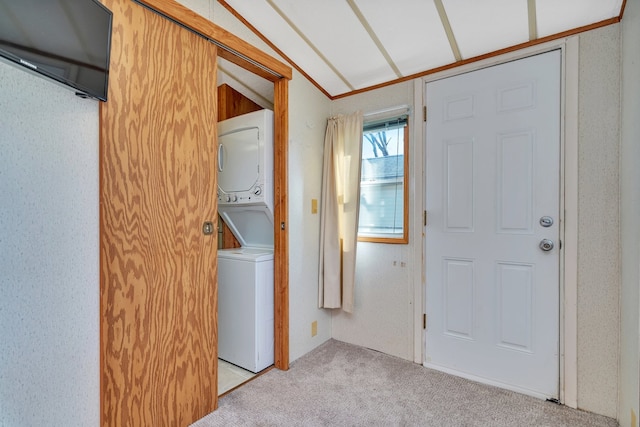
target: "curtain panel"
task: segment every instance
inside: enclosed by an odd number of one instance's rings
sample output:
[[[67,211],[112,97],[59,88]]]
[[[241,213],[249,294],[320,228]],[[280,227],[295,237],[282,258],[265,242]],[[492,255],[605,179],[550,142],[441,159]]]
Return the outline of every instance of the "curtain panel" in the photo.
[[[324,146],[323,177],[321,201],[321,216],[319,272],[319,308],[340,308],[349,313],[353,312],[354,302],[355,270],[360,183],[360,175],[363,117],[362,112],[359,111],[348,115],[338,115],[328,119]]]

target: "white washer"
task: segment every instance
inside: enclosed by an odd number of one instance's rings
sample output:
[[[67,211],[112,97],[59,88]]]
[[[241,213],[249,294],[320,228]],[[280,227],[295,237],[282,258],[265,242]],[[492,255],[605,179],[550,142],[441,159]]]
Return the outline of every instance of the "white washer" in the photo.
[[[219,123],[218,176],[218,212],[242,246],[242,248],[218,250],[218,358],[256,373],[274,364],[274,335],[273,236],[274,232],[273,205],[273,111],[263,110],[228,119]]]
[[[260,371],[274,364],[274,325],[273,250],[264,248],[239,248],[218,250],[218,353],[219,358],[255,373]]]

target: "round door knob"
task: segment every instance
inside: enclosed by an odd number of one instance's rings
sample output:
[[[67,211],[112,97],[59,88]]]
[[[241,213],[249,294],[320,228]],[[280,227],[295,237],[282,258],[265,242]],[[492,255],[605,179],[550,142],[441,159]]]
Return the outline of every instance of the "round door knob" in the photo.
[[[541,239],[539,246],[541,250],[546,251],[551,251],[554,247],[554,243],[552,240],[548,239],[543,239],[542,241]]]
[[[214,233],[215,227],[213,223],[214,222],[207,221],[203,223],[203,234],[206,235],[210,235]]]

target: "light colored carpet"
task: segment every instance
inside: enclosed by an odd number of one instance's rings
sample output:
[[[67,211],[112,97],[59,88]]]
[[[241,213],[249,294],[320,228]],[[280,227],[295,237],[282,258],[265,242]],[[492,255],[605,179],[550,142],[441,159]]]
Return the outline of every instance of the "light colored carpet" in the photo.
[[[398,358],[334,340],[330,340],[293,363],[288,371],[272,370],[221,398],[217,410],[192,425],[193,427],[236,426],[429,426],[436,427],[473,426],[606,427],[619,426],[615,420],[558,405],[527,396],[474,382],[432,370]]]

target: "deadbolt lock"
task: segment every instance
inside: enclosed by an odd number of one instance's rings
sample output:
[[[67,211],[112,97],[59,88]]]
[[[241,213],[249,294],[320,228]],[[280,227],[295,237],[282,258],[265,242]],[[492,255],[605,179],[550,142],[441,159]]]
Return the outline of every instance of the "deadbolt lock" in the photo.
[[[539,222],[542,227],[550,227],[552,226],[554,222],[552,217],[548,216],[544,216],[540,218]]]

